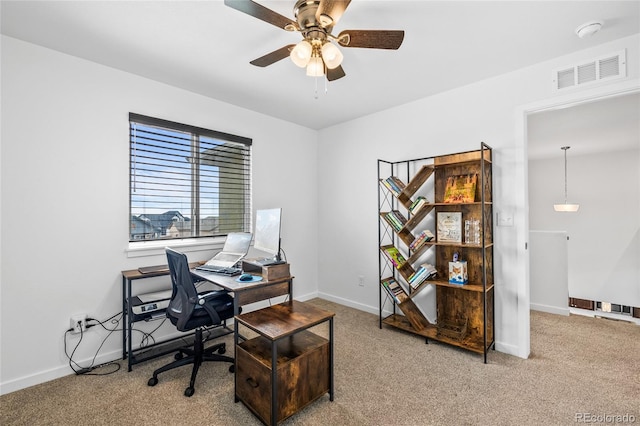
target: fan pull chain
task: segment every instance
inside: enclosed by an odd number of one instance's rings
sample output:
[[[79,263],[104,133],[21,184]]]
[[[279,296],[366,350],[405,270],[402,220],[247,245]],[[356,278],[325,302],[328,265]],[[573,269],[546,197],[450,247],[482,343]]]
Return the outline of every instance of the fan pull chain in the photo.
[[[316,76],[314,80],[315,80],[315,84],[314,97],[316,99],[318,99],[318,77]]]

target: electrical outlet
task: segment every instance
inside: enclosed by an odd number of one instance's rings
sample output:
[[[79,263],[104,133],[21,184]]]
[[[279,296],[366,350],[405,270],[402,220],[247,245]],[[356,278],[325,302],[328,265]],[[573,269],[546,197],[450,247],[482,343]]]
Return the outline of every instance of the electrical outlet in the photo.
[[[365,283],[364,282],[364,276],[360,275],[359,277],[358,275],[358,285],[362,287],[364,287]]]
[[[77,314],[70,317],[70,328],[72,329],[72,333],[76,334],[82,332],[86,332],[87,320],[87,314]]]

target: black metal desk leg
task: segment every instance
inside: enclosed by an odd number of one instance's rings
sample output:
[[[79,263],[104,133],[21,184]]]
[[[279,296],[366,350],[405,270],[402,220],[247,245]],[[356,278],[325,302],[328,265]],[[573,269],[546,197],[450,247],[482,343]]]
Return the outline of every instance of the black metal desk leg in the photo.
[[[329,393],[330,397],[330,401],[334,401],[334,329],[333,316],[329,320],[329,364],[330,362],[329,371],[330,376],[329,381],[330,388]]]
[[[271,406],[271,425],[273,426],[277,425],[277,414],[278,409],[277,386],[277,339],[272,342],[272,355],[271,378],[272,385]]]
[[[239,325],[235,319],[235,315],[234,318],[234,375],[234,401],[235,403],[239,402],[237,391],[237,377],[238,373],[237,358],[238,351],[237,349],[239,341]],[[234,300],[234,312],[237,316],[237,305]]]
[[[126,283],[127,279],[123,276],[122,281],[122,322],[123,320],[122,327],[122,360],[125,360],[127,355],[126,349],[127,333],[124,323],[126,315],[127,303],[126,287]]]
[[[127,295],[127,306],[126,310],[127,316],[126,322],[127,332],[127,346],[128,368],[128,372],[132,371],[132,316],[131,295],[131,280],[127,278],[127,289],[126,287]]]

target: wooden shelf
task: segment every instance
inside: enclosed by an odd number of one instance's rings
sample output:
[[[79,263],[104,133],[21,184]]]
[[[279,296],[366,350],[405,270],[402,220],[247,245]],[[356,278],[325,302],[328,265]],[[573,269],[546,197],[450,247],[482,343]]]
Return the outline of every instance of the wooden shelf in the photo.
[[[378,160],[378,176],[381,181],[384,174],[408,176],[412,170],[418,170],[399,193],[389,192],[394,196],[390,201],[386,194],[378,199],[392,211],[403,205],[406,211],[402,217],[403,225],[400,229],[389,222],[382,211],[379,226],[379,244],[382,251],[387,247],[397,247],[400,242],[406,246],[403,256],[409,256],[399,268],[392,268],[392,276],[403,288],[409,297],[400,303],[394,304],[393,314],[383,319],[383,298],[380,304],[380,329],[383,324],[482,354],[487,363],[487,352],[494,344],[493,230],[491,148],[482,142],[479,150],[392,163]],[[463,220],[474,220],[480,222],[481,244],[475,244],[428,241],[413,250],[408,250],[411,244],[424,229],[420,225],[436,227],[436,217],[438,212],[460,212]],[[443,203],[447,182],[452,176],[473,175],[478,176],[474,197],[478,201],[463,203]],[[431,284],[435,290],[437,318],[436,324],[431,324],[416,304],[418,294]],[[462,285],[449,283],[449,264],[455,255],[467,263],[468,283]],[[425,280],[415,288],[410,285],[409,278],[418,267],[418,263],[431,263],[437,271],[436,278]],[[411,217],[409,212],[414,196],[432,200]],[[387,275],[388,257],[380,255],[379,273]],[[437,229],[430,229],[431,233],[437,235]],[[396,313],[396,307],[402,311],[403,315]],[[384,173],[381,167],[388,167]]]
[[[428,285],[432,285],[439,286],[455,288],[464,291],[469,291],[478,292],[489,291],[493,289],[493,284],[488,284],[485,289],[482,284],[470,284],[468,283],[463,285],[450,283],[448,281],[440,280],[426,280],[420,284],[417,288],[412,290],[410,297],[412,297],[425,287]]]
[[[419,330],[415,329],[408,320],[404,316],[397,314],[392,314],[382,320],[384,324],[415,334],[420,335],[426,338],[445,343],[481,354],[483,354],[485,350],[483,348],[484,344],[484,340],[474,339],[468,336],[461,340],[457,340],[446,336],[438,335],[438,326],[431,324],[429,326]],[[493,345],[493,341],[487,342],[487,351]]]

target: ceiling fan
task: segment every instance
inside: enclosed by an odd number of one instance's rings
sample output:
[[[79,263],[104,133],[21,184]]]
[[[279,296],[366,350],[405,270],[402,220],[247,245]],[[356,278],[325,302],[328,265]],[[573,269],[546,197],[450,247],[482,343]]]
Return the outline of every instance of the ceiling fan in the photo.
[[[344,30],[334,37],[332,30],[352,0],[297,0],[293,10],[296,21],[292,20],[251,0],[224,0],[225,5],[288,31],[299,31],[304,39],[297,44],[287,45],[250,62],[254,66],[265,67],[289,56],[296,65],[305,69],[308,76],[325,76],[330,81],[336,80],[346,75],[341,65],[343,56],[334,42],[343,47],[386,49],[396,50],[401,46],[404,36],[404,30]]]

